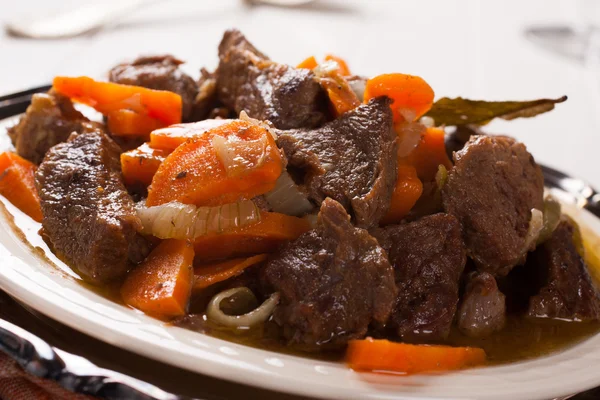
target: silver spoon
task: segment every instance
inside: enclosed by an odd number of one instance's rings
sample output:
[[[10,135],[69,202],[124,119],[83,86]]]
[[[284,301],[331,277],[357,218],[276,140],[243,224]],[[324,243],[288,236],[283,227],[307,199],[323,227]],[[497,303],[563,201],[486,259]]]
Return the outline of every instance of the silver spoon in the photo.
[[[14,36],[38,39],[64,38],[78,36],[98,29],[110,23],[114,23],[120,17],[125,16],[141,7],[160,2],[165,0],[121,0],[108,2],[97,2],[66,10],[49,15],[26,15],[7,22],[5,26],[8,33]],[[280,6],[296,6],[311,2],[315,0],[245,0],[254,3],[262,3]]]
[[[78,36],[100,28],[109,23],[113,23],[118,19],[143,6],[158,2],[163,0],[121,0],[106,2],[97,2],[66,10],[58,11],[50,15],[44,15],[34,14],[21,16],[7,22],[5,27],[8,33],[15,36],[39,39],[64,38]]]

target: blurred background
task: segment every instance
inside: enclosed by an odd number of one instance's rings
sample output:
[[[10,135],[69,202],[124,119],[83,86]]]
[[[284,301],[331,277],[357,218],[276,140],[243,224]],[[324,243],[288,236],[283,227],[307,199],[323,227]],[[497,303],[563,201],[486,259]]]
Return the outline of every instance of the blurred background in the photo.
[[[600,188],[600,168],[596,165],[600,143],[600,62],[600,50],[594,51],[596,41],[594,29],[600,1],[522,0],[484,1],[473,0],[415,1],[393,0],[318,0],[296,7],[282,7],[239,0],[153,0],[118,18],[111,18],[111,23],[102,29],[73,38],[37,40],[13,37],[3,30],[0,42],[0,95],[50,82],[54,75],[88,75],[101,78],[111,66],[142,54],[170,53],[186,61],[186,70],[197,78],[201,66],[213,70],[217,62],[217,46],[225,29],[236,26],[261,50],[275,60],[295,65],[308,56],[332,53],[345,58],[354,73],[369,76],[385,72],[400,72],[423,76],[434,89],[438,98],[444,96],[494,100],[520,100],[569,95],[569,100],[550,113],[531,119],[495,122],[488,127],[489,132],[510,134],[525,142],[538,161],[588,181]],[[49,16],[60,10],[72,10],[86,5],[92,7],[112,2],[95,0],[0,0],[1,22],[22,21],[29,15]]]

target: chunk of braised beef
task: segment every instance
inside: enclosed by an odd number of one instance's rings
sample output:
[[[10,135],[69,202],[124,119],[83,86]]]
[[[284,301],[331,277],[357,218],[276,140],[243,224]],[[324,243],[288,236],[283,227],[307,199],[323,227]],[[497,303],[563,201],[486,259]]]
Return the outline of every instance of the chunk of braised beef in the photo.
[[[297,130],[279,131],[277,142],[288,158],[288,165],[296,172],[300,171],[300,183],[304,185],[310,198],[318,204],[328,197],[334,199],[343,205],[354,218],[357,225],[361,227],[374,227],[388,211],[397,176],[397,145],[389,99],[381,97],[359,106],[317,129],[311,130],[301,129]]]
[[[319,84],[314,78],[314,74],[309,69],[299,69],[273,62],[260,52],[237,30],[229,30],[224,35],[219,47],[219,65],[216,73],[217,79],[217,91],[219,99],[226,107],[235,111],[238,116],[241,111],[246,111],[250,117],[272,122],[276,128],[287,129],[318,126],[324,119],[325,95]]]
[[[215,118],[210,116],[212,111],[216,108],[220,107],[221,105],[218,100],[217,93],[217,83],[215,75],[203,68],[201,71],[201,75],[198,84],[198,93],[195,98],[192,108],[191,114],[189,119],[193,121],[198,121],[210,118]]]
[[[480,338],[486,337],[500,330],[504,327],[506,320],[506,311],[505,296],[499,289],[495,279],[492,275],[486,272],[473,272],[467,275],[466,287],[457,314],[457,322],[459,330],[464,334],[471,337]]]
[[[133,201],[127,192],[122,181],[119,156],[121,150],[106,134],[99,132],[74,134],[65,142],[54,146],[47,154],[36,173],[36,184],[40,197],[43,219],[42,224],[44,234],[56,251],[67,259],[85,278],[94,283],[104,283],[124,276],[131,264],[141,262],[148,252],[148,243],[138,233],[141,223],[135,212]]]
[[[472,136],[461,151],[454,153],[454,166],[450,172],[442,193],[443,203],[446,212],[456,216],[462,225],[468,254],[476,263],[480,270],[489,272],[496,276],[504,276],[516,265],[523,262],[528,250],[527,237],[533,209],[543,210],[543,196],[544,182],[542,171],[524,145],[509,137]]]
[[[112,68],[109,73],[109,80],[116,83],[140,86],[152,89],[170,91],[179,94],[182,98],[182,119],[187,122],[191,117],[198,90],[196,82],[188,75],[182,71],[179,67],[183,62],[170,55],[159,55],[136,58],[133,62],[120,64]]]
[[[74,108],[70,99],[51,90],[47,93],[35,94],[25,114],[14,127],[8,129],[8,133],[17,153],[22,157],[36,164],[42,161],[46,153],[52,146],[65,141],[73,132],[82,133],[105,129],[102,125],[91,121]]]
[[[600,319],[600,301],[598,289],[590,277],[587,267],[574,242],[574,234],[577,228],[568,221],[562,221],[548,240],[541,245],[531,254],[526,266],[536,272],[536,277],[541,281],[541,288],[537,294],[530,298],[527,314],[530,317],[558,318],[562,319],[587,321]]]
[[[273,289],[281,293],[281,300],[274,313],[274,321],[283,327],[284,336],[291,342],[309,350],[344,347],[348,340],[364,337],[371,323],[384,324],[391,313],[397,292],[391,267],[384,251],[367,231],[352,225],[349,216],[341,205],[332,199],[326,199],[321,206],[316,229],[306,233],[284,247],[270,259],[263,272],[264,278]]]
[[[395,274],[395,281],[398,291],[396,303],[388,324],[400,337],[403,341],[414,342],[429,342],[441,340],[448,336],[455,314],[459,297],[459,283],[466,261],[466,251],[461,235],[461,228],[457,218],[447,214],[436,214],[424,217],[414,222],[374,229],[370,231],[387,252]]]

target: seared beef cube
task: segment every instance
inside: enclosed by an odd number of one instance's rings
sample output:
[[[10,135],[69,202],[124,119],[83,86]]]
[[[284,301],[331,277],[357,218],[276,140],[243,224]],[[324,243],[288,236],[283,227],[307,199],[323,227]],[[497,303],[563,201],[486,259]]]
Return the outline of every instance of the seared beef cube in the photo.
[[[381,97],[368,102],[315,130],[291,130],[278,132],[278,144],[283,150],[288,159],[288,166],[304,172],[303,182],[311,199],[318,203],[329,197],[341,203],[355,219],[357,225],[361,227],[375,226],[388,210],[397,177],[397,153],[396,134],[393,129],[389,98]]]
[[[325,103],[325,96],[319,84],[314,78],[314,74],[309,69],[298,69],[285,65],[272,62],[249,43],[238,30],[229,30],[225,34],[219,46],[219,66],[217,72],[217,91],[220,101],[238,114],[242,111],[246,111],[250,117],[262,120],[270,120],[276,128],[287,129],[318,126],[325,118],[322,110]]]
[[[390,315],[397,292],[394,282],[393,271],[383,250],[367,231],[353,226],[348,215],[340,204],[331,199],[326,199],[321,206],[316,229],[306,233],[287,245],[276,255],[270,259],[263,273],[268,283],[281,294],[281,300],[274,313],[274,319],[283,329],[285,337],[292,343],[302,345],[305,349],[334,348],[342,347],[351,339],[363,338],[371,322],[385,323]]]
[[[201,76],[198,82],[198,93],[194,101],[190,118],[189,119],[193,121],[198,121],[210,118],[211,111],[220,106],[217,96],[217,88],[216,77],[205,69],[201,69]],[[230,113],[228,109],[226,113]]]
[[[36,94],[32,97],[32,101],[26,112],[17,125],[9,129],[8,133],[18,154],[36,164],[40,163],[49,149],[56,144],[66,141],[72,132],[81,133],[104,129],[102,125],[90,121],[74,108],[70,99],[51,90],[45,94]]]
[[[410,223],[395,225],[373,229],[371,232],[387,252],[395,273],[395,281],[398,288],[398,295],[395,307],[388,323],[389,327],[395,330],[403,341],[412,342],[430,342],[446,338],[449,333],[459,298],[459,282],[466,263],[466,251],[461,235],[461,226],[454,216],[444,214],[435,214]]]
[[[40,197],[43,216],[42,226],[44,234],[57,252],[63,256],[86,278],[94,283],[103,283],[121,277],[127,270],[131,262],[140,262],[146,254],[147,246],[145,240],[136,233],[142,225],[135,212],[133,201],[127,192],[122,181],[118,146],[104,133],[97,132],[72,135],[68,141],[54,146],[47,154],[36,174],[36,184]]]
[[[575,228],[569,221],[562,221],[549,239],[536,249],[528,261],[527,267],[534,269],[537,277],[541,282],[541,290],[530,299],[527,315],[531,317],[537,317],[556,318],[574,320],[598,320],[600,316],[599,292],[591,280],[586,266],[574,243]]]
[[[489,272],[496,276],[504,276],[516,265],[524,261],[526,253],[535,245],[535,240],[528,246],[527,235],[533,209],[543,210],[543,193],[544,183],[542,171],[524,145],[509,137],[473,136],[461,151],[454,153],[455,166],[450,172],[443,190],[443,204],[446,212],[456,216],[463,226],[463,232],[468,254],[476,263],[480,270]]]
[[[140,86],[152,89],[170,91],[179,94],[182,98],[182,119],[185,121],[189,120],[196,97],[198,93],[198,88],[196,82],[188,75],[183,72],[179,67],[183,62],[170,55],[141,57],[130,63],[124,63],[116,66],[109,71],[109,80],[116,83],[123,84]]]
[[[503,328],[506,320],[506,313],[505,296],[499,289],[495,279],[492,275],[486,272],[473,272],[467,276],[466,288],[457,315],[458,326],[460,331],[464,334],[470,337],[481,338],[486,337]]]

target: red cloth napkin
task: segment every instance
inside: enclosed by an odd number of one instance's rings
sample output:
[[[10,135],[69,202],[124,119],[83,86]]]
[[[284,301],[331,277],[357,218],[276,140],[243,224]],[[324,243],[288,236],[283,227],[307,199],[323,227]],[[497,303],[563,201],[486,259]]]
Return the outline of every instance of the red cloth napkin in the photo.
[[[63,388],[54,381],[43,379],[30,374],[23,370],[20,365],[4,353],[0,352],[0,400],[95,400],[95,397],[73,393]]]

